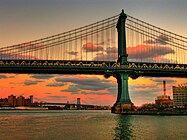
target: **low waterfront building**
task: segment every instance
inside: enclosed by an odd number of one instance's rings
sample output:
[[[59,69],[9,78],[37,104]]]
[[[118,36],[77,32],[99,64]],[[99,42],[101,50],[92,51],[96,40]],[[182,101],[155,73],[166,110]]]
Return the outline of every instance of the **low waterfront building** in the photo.
[[[155,100],[155,104],[159,105],[160,106],[172,106],[173,104],[173,100],[169,97],[171,96],[166,95],[166,83],[167,82],[163,81],[163,95],[159,96],[157,96],[157,98]]]
[[[164,95],[160,95],[162,96],[157,96],[156,101],[155,99],[155,104],[163,106],[165,105],[170,106],[174,105],[173,104],[173,100],[169,97],[171,96]]]
[[[173,102],[174,100],[173,105],[175,108],[187,108],[187,86],[185,85],[181,85],[177,86],[173,86]]]
[[[0,106],[9,106],[8,102],[8,98],[0,98]]]

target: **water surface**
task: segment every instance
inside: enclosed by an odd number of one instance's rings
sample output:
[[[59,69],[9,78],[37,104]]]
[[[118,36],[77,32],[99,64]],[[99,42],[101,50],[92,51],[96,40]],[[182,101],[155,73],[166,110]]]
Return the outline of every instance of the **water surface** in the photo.
[[[187,116],[146,116],[141,115],[127,116],[118,115],[110,113],[110,111],[66,111],[62,110],[60,111],[54,111],[48,110],[50,111],[0,111],[0,139],[9,140],[187,140]]]

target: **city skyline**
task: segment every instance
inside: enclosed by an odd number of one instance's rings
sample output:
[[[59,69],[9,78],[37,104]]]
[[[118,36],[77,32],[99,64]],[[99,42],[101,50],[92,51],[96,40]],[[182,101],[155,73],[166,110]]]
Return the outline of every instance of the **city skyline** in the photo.
[[[29,106],[33,105],[33,98],[32,94],[31,96],[28,97],[30,98],[26,98],[23,96],[18,96],[18,97],[11,94],[12,95],[7,96],[9,97],[4,98],[0,98],[0,106],[3,107],[8,107],[23,106]]]
[[[183,0],[176,1],[172,0],[159,1],[152,1],[144,0],[140,2],[137,0],[132,1],[128,0],[123,1],[121,0],[116,1],[108,0],[110,1],[102,0],[91,1],[81,0],[77,1],[73,0],[68,1],[62,0],[63,1],[56,0],[52,1],[48,0],[35,0],[31,1],[17,0],[13,1],[9,0],[2,0],[0,3],[0,17],[2,22],[0,24],[1,29],[0,34],[1,41],[0,42],[0,47],[8,46],[28,41],[37,39],[77,28],[118,14],[124,9],[126,13],[149,23],[183,36],[187,36],[187,29],[186,31],[187,20],[185,17],[187,2]],[[81,98],[82,102],[94,104],[112,105],[115,103],[117,96],[117,82],[115,78],[106,79],[102,76],[90,75],[63,75],[25,74],[0,74],[0,96],[4,97],[10,94],[13,94],[17,96],[22,95],[26,96],[31,95],[44,101],[48,101],[63,102],[68,100],[73,103],[77,98]],[[163,78],[167,83],[167,94],[172,96],[172,86],[174,85],[183,84],[187,82],[186,78],[165,78],[141,77],[133,81],[130,77],[129,80],[129,91],[132,102],[136,105],[140,105],[147,102],[153,102],[157,95],[162,95],[162,84]]]

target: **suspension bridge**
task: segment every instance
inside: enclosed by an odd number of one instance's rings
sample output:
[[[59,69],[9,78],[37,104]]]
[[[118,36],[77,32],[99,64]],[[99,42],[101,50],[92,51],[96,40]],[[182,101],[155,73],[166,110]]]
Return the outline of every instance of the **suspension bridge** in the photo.
[[[47,37],[11,46],[3,47],[0,48],[0,73],[34,73],[57,74],[90,74],[103,75],[107,78],[113,76],[117,79],[118,87],[118,93],[116,102],[114,105],[114,112],[118,109],[125,109],[128,105],[132,105],[129,95],[128,86],[128,77],[135,79],[141,76],[164,77],[187,77],[187,52],[187,38],[160,28],[128,15],[122,10],[120,14],[70,31]]]

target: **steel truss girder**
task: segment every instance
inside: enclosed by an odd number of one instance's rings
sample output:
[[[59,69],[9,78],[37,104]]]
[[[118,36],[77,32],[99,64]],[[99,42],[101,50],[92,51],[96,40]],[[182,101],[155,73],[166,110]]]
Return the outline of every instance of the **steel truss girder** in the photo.
[[[148,63],[132,62],[128,62],[126,66],[122,65],[120,65],[120,63],[113,61],[78,61],[58,60],[0,60],[0,73],[39,73],[60,74],[92,74],[103,75],[107,74],[113,76],[114,76],[118,73],[128,73],[131,78],[135,79],[141,76],[160,77],[187,77],[187,65],[183,64],[175,64],[153,63]]]

